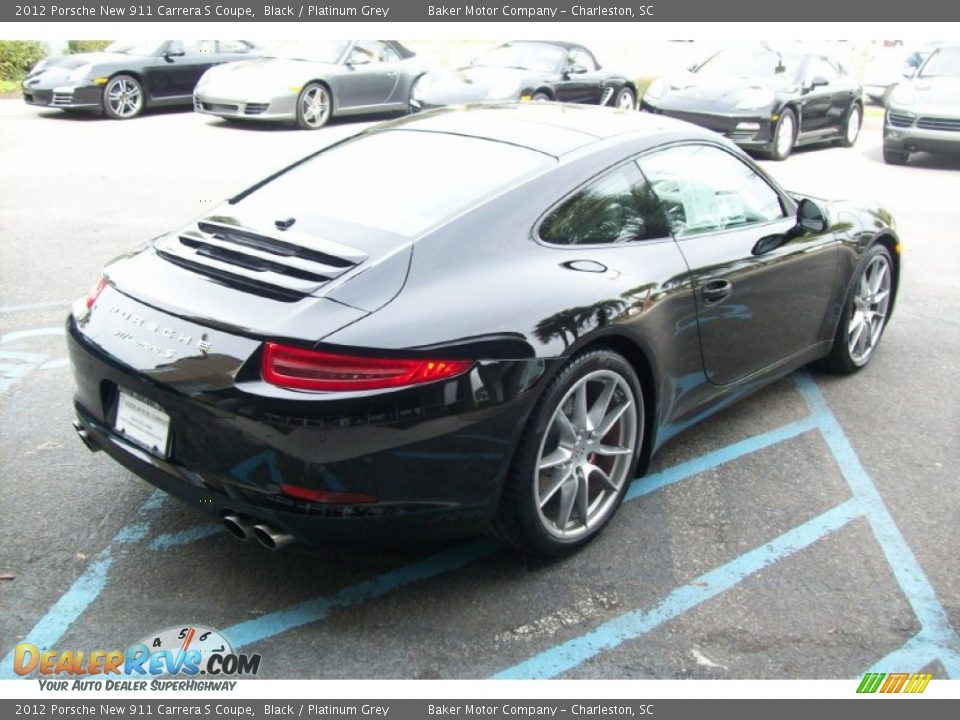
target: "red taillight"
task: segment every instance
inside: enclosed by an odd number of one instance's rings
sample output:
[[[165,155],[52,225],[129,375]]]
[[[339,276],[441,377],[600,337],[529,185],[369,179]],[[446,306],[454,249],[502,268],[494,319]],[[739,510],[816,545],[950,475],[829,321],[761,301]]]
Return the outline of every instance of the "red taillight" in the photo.
[[[293,498],[318,503],[347,504],[368,504],[377,502],[377,497],[361,493],[337,492],[286,484],[281,484],[281,491],[286,495]]]
[[[84,299],[85,303],[87,309],[91,309],[100,295],[107,285],[106,278],[101,276],[88,292]]]
[[[265,346],[262,363],[262,376],[267,382],[283,387],[323,391],[350,391],[392,388],[418,384],[450,378],[467,371],[473,365],[472,361],[458,360],[376,358],[336,354],[282,345],[268,342]]]

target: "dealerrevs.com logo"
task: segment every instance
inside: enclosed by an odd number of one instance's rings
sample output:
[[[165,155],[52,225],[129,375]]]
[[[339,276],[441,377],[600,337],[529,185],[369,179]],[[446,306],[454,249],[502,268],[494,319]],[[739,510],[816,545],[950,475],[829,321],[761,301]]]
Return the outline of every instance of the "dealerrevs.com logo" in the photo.
[[[219,631],[199,626],[176,626],[148,636],[124,650],[70,650],[42,649],[29,642],[17,644],[14,654],[14,672],[21,677],[36,676],[43,690],[110,690],[119,691],[168,690],[232,690],[237,681],[224,678],[257,675],[260,669],[261,655],[236,654],[226,638]]]

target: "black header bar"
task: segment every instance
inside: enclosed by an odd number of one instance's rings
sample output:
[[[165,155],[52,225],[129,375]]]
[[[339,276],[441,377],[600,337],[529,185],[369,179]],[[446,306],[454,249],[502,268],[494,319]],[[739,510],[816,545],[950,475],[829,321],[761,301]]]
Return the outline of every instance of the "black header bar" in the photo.
[[[363,0],[264,2],[260,0],[226,0],[222,1],[168,0],[157,2],[150,0],[61,0],[57,2],[27,2],[5,3],[0,8],[0,22],[209,22],[213,21],[280,22],[600,22],[809,22],[948,22],[960,20],[960,3],[937,0],[916,0],[906,3],[889,0],[807,0],[789,3],[773,3],[768,0],[583,0],[579,2],[540,0],[524,0],[465,2],[454,0]]]

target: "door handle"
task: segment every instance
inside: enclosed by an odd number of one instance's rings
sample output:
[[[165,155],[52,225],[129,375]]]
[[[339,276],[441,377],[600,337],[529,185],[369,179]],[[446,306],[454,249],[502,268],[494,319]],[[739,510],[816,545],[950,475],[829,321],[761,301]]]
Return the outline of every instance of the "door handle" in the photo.
[[[733,287],[732,283],[723,279],[715,278],[706,280],[701,283],[701,294],[705,304],[711,304],[719,302],[725,299],[732,293]]]

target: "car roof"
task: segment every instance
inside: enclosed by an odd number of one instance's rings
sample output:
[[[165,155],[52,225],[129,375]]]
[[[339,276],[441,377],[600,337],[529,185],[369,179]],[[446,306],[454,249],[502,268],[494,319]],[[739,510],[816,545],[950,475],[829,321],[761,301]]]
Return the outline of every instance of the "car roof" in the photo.
[[[700,128],[662,115],[643,112],[621,111],[606,107],[556,103],[486,103],[442,108],[409,116],[381,126],[385,129],[399,129],[446,133],[480,138],[519,146],[558,157],[594,144],[619,138],[634,140],[648,137],[652,142],[664,135],[685,132],[692,137],[714,136]]]

